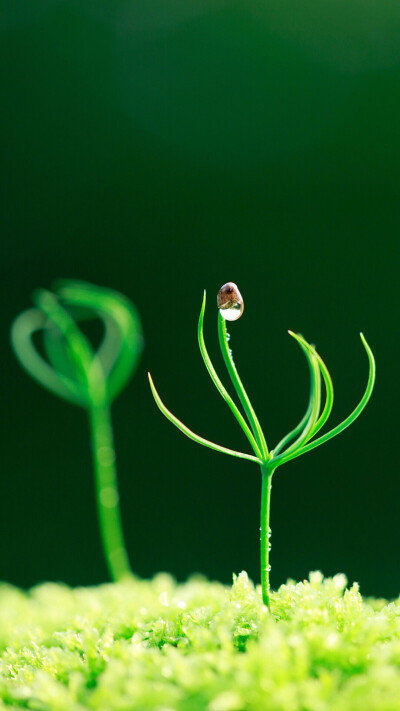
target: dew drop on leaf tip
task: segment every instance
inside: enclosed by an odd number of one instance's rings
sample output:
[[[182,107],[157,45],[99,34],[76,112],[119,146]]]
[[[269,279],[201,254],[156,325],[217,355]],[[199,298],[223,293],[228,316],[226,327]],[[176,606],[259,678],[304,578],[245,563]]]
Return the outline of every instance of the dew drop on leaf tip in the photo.
[[[241,317],[242,312],[241,309],[241,305],[237,305],[231,308],[220,309],[220,312],[223,318],[228,321],[234,321]]]
[[[240,318],[243,313],[244,307],[244,303],[240,292],[236,284],[232,282],[228,282],[221,287],[217,296],[217,303],[221,316],[228,321],[234,321]]]

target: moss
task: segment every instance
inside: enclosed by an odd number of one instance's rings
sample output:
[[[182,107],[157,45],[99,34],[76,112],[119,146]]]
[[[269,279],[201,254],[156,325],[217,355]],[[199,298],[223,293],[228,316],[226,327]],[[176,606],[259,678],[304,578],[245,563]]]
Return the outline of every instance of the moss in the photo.
[[[0,707],[78,711],[89,709],[128,711],[136,710],[171,711],[261,711],[400,711],[400,602],[363,600],[355,584],[348,590],[343,574],[325,580],[320,573],[311,573],[309,581],[296,584],[291,581],[272,594],[271,613],[262,605],[260,591],[243,572],[235,580],[232,588],[197,577],[179,585],[167,574],[158,575],[151,581],[136,580],[91,588],[71,589],[63,585],[43,584],[26,593],[5,584],[0,589]]]

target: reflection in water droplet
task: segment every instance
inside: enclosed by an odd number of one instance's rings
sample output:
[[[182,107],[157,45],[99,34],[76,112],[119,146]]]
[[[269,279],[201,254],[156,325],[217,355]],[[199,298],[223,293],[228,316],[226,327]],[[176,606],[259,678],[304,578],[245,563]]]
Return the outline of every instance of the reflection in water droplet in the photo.
[[[223,318],[228,321],[234,321],[238,319],[242,314],[242,312],[241,303],[237,303],[239,304],[236,304],[230,308],[220,309],[220,312]]]

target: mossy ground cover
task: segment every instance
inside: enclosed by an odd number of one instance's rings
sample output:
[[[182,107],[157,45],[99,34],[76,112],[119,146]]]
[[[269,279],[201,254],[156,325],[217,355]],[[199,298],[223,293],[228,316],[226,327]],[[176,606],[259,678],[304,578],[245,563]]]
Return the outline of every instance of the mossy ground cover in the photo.
[[[270,614],[262,603],[260,592],[243,573],[236,578],[232,587],[195,577],[183,585],[163,573],[150,581],[136,580],[87,588],[71,589],[63,585],[48,583],[36,587],[27,593],[8,585],[0,587],[0,706],[4,708],[67,711],[100,710],[215,711],[267,710],[272,711],[400,711],[400,601],[363,600],[355,584],[348,590],[343,574],[325,580],[320,573],[310,574],[310,580],[302,583],[289,582],[272,595]]]

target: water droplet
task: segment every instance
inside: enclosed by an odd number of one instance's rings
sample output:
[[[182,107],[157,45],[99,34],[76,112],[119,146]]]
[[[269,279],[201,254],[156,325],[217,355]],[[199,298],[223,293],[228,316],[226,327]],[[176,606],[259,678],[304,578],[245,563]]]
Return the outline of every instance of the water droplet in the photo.
[[[115,460],[115,452],[113,448],[109,446],[102,446],[98,448],[96,453],[99,463],[104,466],[110,466]]]
[[[232,282],[228,282],[222,286],[217,295],[217,305],[223,318],[229,321],[235,321],[242,315],[244,308],[243,298],[236,284]]]
[[[169,606],[169,603],[167,591],[162,591],[159,596],[159,600],[162,605],[165,606]]]
[[[269,572],[271,571],[271,565],[269,565],[266,567],[266,571]]]
[[[115,488],[111,487],[105,487],[100,490],[100,494],[99,494],[102,505],[106,508],[113,508],[117,505],[119,501],[119,497],[118,493]]]
[[[270,551],[272,547],[270,543],[268,545],[268,551]]]
[[[238,304],[230,308],[228,308],[220,309],[220,312],[224,319],[228,321],[234,321],[238,319],[239,319],[243,312],[242,308],[242,304]]]

